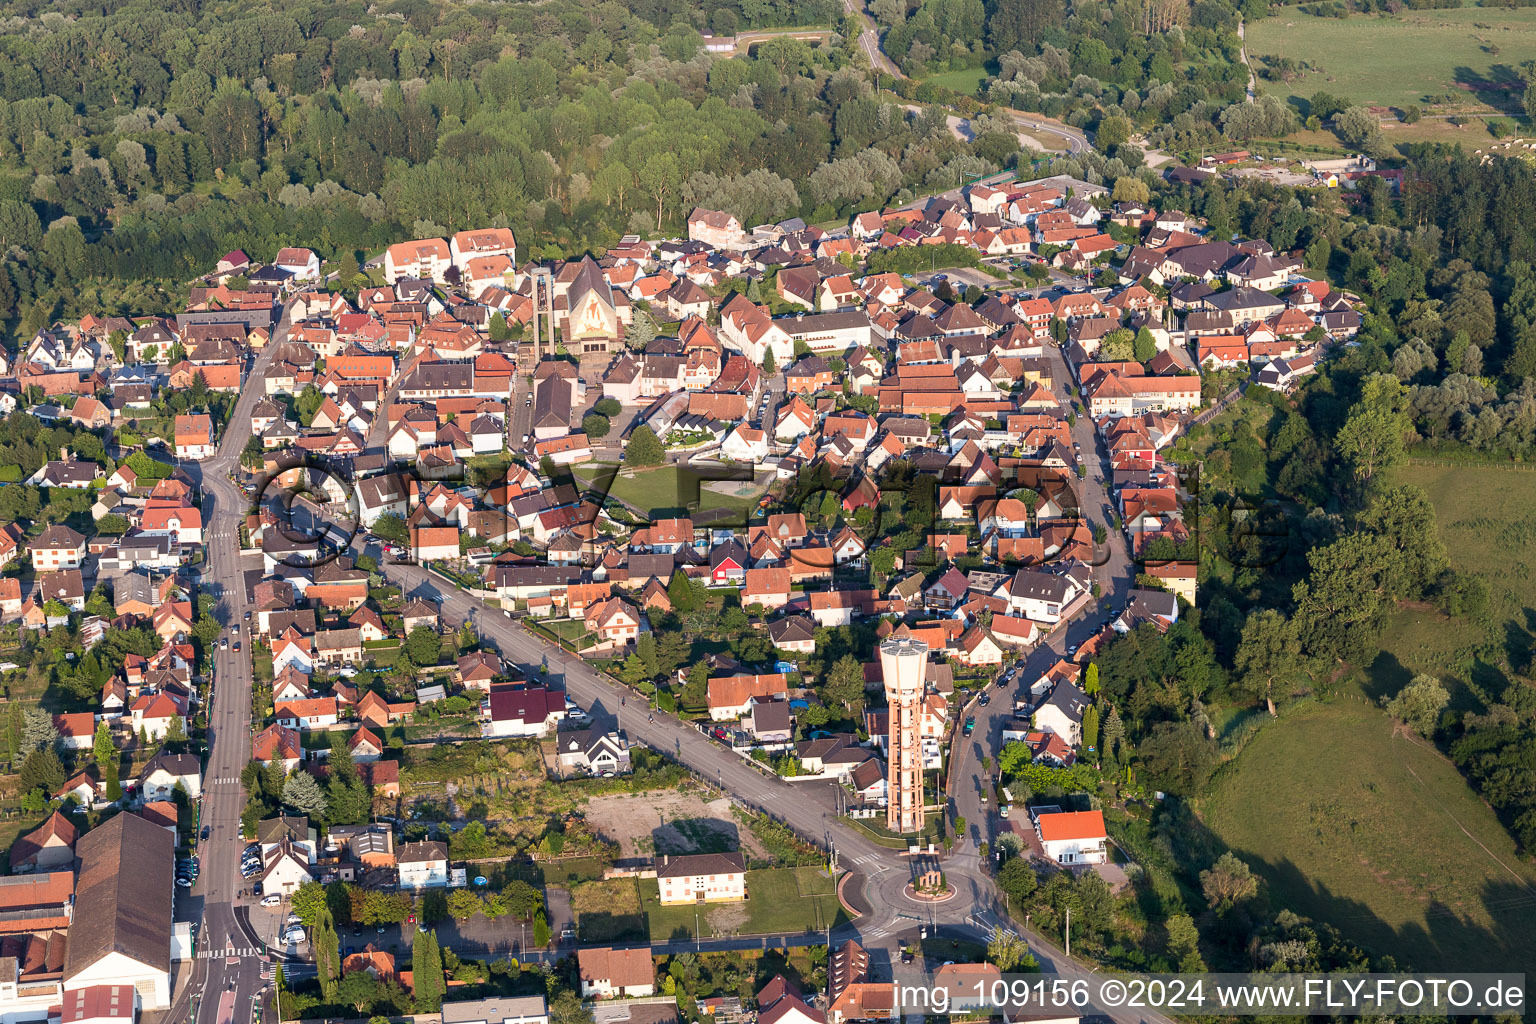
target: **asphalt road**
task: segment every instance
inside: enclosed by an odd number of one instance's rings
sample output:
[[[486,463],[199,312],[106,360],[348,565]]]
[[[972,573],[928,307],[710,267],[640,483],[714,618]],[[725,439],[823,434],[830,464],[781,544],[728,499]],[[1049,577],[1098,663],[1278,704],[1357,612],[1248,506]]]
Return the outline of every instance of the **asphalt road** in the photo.
[[[249,624],[243,618],[250,605],[241,572],[238,534],[247,500],[229,477],[251,433],[250,423],[253,406],[262,398],[261,376],[291,325],[287,308],[270,343],[255,360],[215,457],[182,467],[201,484],[206,500],[205,546],[210,572],[203,582],[219,587],[218,615],[231,647],[216,649],[213,660],[214,683],[209,728],[210,751],[204,774],[200,821],[210,829],[209,839],[200,844],[201,871],[189,904],[202,915],[196,943],[199,960],[189,991],[200,996],[196,1024],[215,1024],[221,994],[228,989],[235,993],[235,1021],[242,1022],[257,1017],[265,984],[260,977],[261,949],[243,914],[236,912],[251,900],[241,898],[240,857],[245,844],[240,834],[240,816],[246,802],[239,777],[250,756],[252,667],[249,646]],[[227,632],[230,625],[239,625],[239,636]]]

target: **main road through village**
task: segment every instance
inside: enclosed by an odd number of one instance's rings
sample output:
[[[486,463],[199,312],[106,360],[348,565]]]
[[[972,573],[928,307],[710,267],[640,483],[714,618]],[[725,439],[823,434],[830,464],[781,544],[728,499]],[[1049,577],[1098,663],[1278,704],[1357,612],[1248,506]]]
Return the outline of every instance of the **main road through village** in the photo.
[[[418,565],[379,558],[383,574],[407,594],[436,600],[448,621],[472,620],[482,638],[505,658],[530,671],[544,664],[598,723],[615,722],[635,741],[668,754],[743,805],[782,820],[806,839],[835,852],[839,866],[852,874],[841,890],[860,915],[831,933],[833,943],[855,937],[883,962],[899,942],[916,940],[921,931],[943,938],[985,939],[995,926],[1022,931],[1044,971],[1070,979],[1087,976],[1091,969],[1070,958],[1048,940],[1008,919],[977,848],[997,823],[981,799],[984,781],[977,769],[983,749],[994,749],[1011,693],[988,709],[974,707],[979,726],[970,740],[956,740],[955,809],[971,824],[953,852],[940,858],[945,877],[957,890],[954,898],[939,905],[919,904],[904,892],[922,860],[879,845],[837,816],[837,791],[827,783],[789,783],[767,776],[736,754],[674,716],[625,706],[630,691],[559,647],[534,636],[497,610]],[[260,398],[262,374],[290,325],[287,309],[270,343],[254,361],[216,456],[187,470],[204,489],[207,569],[203,587],[218,597],[217,616],[226,627],[240,625],[241,651],[220,647],[213,652],[214,683],[200,824],[210,827],[210,838],[200,845],[201,875],[192,893],[181,897],[177,919],[195,922],[198,954],[179,979],[175,1003],[167,1019],[218,1024],[221,995],[234,994],[234,1020],[242,1024],[270,1010],[262,965],[271,956],[250,927],[238,866],[241,850],[240,817],[246,800],[238,776],[250,757],[252,671],[246,613],[253,608],[240,558],[239,533],[248,501],[231,477],[249,436],[252,407]],[[1070,643],[1078,643],[1098,629],[1097,611],[1057,631],[1030,659],[1019,679],[1034,679]],[[1122,601],[1131,574],[1123,545],[1113,539],[1096,574],[1113,602]],[[704,940],[703,948],[750,948],[823,941],[822,935]],[[1119,1008],[1107,1014],[1119,1024],[1170,1024],[1168,1017]],[[1104,499],[1098,472],[1089,473],[1083,506]],[[1083,416],[1076,432],[1086,451],[1094,451],[1090,425]],[[380,557],[378,546],[359,536],[357,548]]]

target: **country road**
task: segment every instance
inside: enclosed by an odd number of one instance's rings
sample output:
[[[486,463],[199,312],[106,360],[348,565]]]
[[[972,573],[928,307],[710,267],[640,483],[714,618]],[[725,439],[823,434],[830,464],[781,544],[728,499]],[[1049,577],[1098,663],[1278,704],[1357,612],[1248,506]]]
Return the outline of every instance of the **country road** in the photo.
[[[900,79],[907,78],[884,53],[880,46],[879,30],[861,0],[843,0],[849,16],[861,26],[858,37],[858,45],[876,70]],[[1004,107],[1002,113],[1010,118],[1020,127],[1062,139],[1068,153],[1084,152],[1092,148],[1086,132],[1046,119],[1043,115],[1023,112]]]

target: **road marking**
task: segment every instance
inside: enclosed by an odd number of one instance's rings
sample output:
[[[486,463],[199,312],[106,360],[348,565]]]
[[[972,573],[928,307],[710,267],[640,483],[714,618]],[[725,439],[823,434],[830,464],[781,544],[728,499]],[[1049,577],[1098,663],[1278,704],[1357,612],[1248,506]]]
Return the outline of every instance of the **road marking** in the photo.
[[[251,947],[241,948],[228,947],[221,949],[204,949],[197,953],[197,959],[220,959],[232,956],[241,958],[254,957],[258,955],[257,950]]]

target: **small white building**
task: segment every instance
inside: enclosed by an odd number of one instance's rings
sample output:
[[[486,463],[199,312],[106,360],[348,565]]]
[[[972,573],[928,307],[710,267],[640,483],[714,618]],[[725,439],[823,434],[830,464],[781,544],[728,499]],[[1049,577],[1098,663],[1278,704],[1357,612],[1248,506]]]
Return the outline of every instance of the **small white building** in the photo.
[[[1043,849],[1047,856],[1063,865],[1092,864],[1104,863],[1107,859],[1107,835],[1101,810],[1079,812],[1049,812],[1036,814],[1035,827]]]
[[[286,247],[279,250],[274,261],[276,267],[291,274],[295,282],[312,281],[318,279],[320,272],[320,262],[314,251],[300,247]]]
[[[263,891],[268,894],[290,895],[306,882],[314,880],[309,868],[307,853],[304,847],[285,839],[263,855],[264,869],[262,875]]]
[[[655,994],[655,967],[649,946],[631,948],[589,947],[578,950],[580,989],[583,998],[644,998]]]
[[[404,844],[400,849],[397,859],[400,888],[415,890],[427,888],[440,888],[448,886],[448,852],[446,843],[438,841],[424,841]]]

